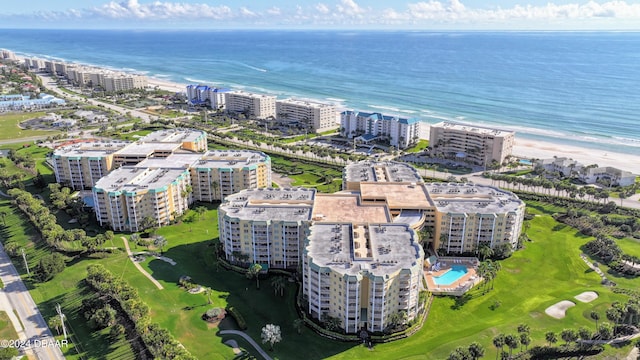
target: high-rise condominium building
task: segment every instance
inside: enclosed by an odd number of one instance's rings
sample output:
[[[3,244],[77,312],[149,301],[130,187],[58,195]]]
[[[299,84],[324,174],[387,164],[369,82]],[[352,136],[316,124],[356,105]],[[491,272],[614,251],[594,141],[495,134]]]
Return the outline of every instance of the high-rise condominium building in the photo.
[[[211,87],[206,85],[198,85],[192,84],[187,86],[186,90],[187,96],[187,100],[194,105],[204,105],[216,110],[222,110],[226,108],[226,95],[230,90],[228,89]]]
[[[376,140],[385,141],[390,145],[400,149],[404,149],[416,143],[420,137],[420,122],[416,119],[403,118],[374,113],[349,111],[345,111],[341,113],[340,129],[341,135],[350,139],[355,139],[367,143]]]
[[[507,157],[511,156],[515,139],[515,133],[511,131],[507,131],[471,125],[460,124],[448,122],[441,122],[430,127],[430,140],[429,144],[432,149],[432,153],[447,158],[453,159],[475,165],[487,167],[493,163],[498,164],[502,164]]]
[[[424,253],[417,243],[415,230],[428,227],[431,237],[423,241],[434,248],[453,254],[473,253],[482,245],[494,247],[506,244],[515,249],[522,224],[525,205],[514,194],[491,187],[471,184],[425,184],[412,167],[403,163],[366,161],[350,165],[344,171],[344,191],[333,194],[319,194],[310,188],[244,190],[225,198],[219,209],[220,237],[227,259],[247,263],[258,263],[266,267],[295,269],[301,265],[304,273],[303,295],[310,315],[319,319],[326,315],[340,318],[346,331],[354,332],[364,326],[373,331],[380,331],[389,325],[390,316],[400,311],[406,312],[410,319],[417,314],[417,297]]]
[[[114,164],[113,160],[115,152],[122,149],[130,143],[119,141],[109,141],[107,142],[83,142],[57,148],[54,152],[51,158],[57,183],[70,187],[76,190],[92,188],[99,179],[105,176],[114,169]]]
[[[278,120],[290,123],[297,123],[301,126],[304,126],[314,131],[322,131],[338,127],[336,120],[338,114],[335,105],[304,100],[287,99],[276,101],[276,112]]]
[[[229,111],[241,113],[246,111],[249,115],[259,119],[266,119],[271,117],[276,118],[276,96],[250,93],[242,91],[232,91],[225,93],[226,109]]]

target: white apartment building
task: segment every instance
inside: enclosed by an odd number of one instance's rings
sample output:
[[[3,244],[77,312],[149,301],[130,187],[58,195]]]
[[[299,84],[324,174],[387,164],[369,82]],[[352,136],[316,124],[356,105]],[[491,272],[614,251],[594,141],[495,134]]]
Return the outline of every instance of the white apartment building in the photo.
[[[270,268],[296,268],[303,265],[303,293],[308,313],[317,320],[329,315],[339,318],[346,332],[353,333],[364,327],[372,331],[382,331],[388,326],[391,316],[399,311],[406,312],[410,320],[417,314],[418,296],[424,253],[417,239],[416,230],[429,226],[432,237],[423,241],[450,254],[474,253],[482,245],[496,247],[505,244],[515,248],[521,230],[525,206],[514,194],[492,187],[470,184],[425,184],[412,167],[403,163],[365,161],[345,167],[345,191],[332,194],[319,194],[313,189],[298,188],[286,189],[259,189],[245,190],[227,197],[219,208],[220,237],[227,260],[257,263]]]
[[[474,165],[486,167],[492,163],[502,164],[507,157],[511,156],[515,139],[515,132],[477,126],[447,122],[442,122],[430,126],[430,140],[429,144],[432,149],[432,153],[447,158],[453,159]]]
[[[144,89],[147,85],[147,78],[142,75],[131,74],[113,71],[82,65],[70,64],[48,60],[44,60],[44,70],[52,74],[65,77],[70,81],[82,86],[100,86],[106,91],[110,92],[117,91],[123,91],[135,89]]]
[[[278,120],[290,123],[298,123],[316,131],[323,131],[338,127],[336,120],[338,113],[335,105],[304,100],[287,99],[276,101],[276,112]]]
[[[309,315],[321,321],[325,316],[339,318],[346,333],[356,333],[364,327],[371,332],[379,332],[385,330],[390,324],[390,317],[400,312],[404,312],[410,321],[418,315],[418,301],[423,268],[424,253],[415,233],[407,224],[380,224],[322,223],[313,225],[305,242],[303,261],[303,296]]]
[[[190,183],[190,174],[188,169],[165,168],[129,167],[122,167],[113,171],[106,176],[97,181],[93,189],[94,208],[98,222],[103,226],[108,226],[117,231],[127,231],[136,232],[144,229],[147,218],[152,220],[157,227],[169,224],[174,217],[182,215],[187,209],[193,198],[187,188]]]
[[[133,143],[117,141],[101,142],[83,142],[61,147],[54,150],[52,157],[53,166],[57,182],[76,190],[88,189],[94,186],[99,179],[118,167],[137,164],[150,157],[159,158],[165,158],[177,151],[203,152],[207,150],[207,143],[206,132],[198,130],[186,129],[168,129],[151,133]]]
[[[9,50],[4,49],[0,49],[0,59],[11,60],[17,60],[15,53]]]
[[[340,129],[341,135],[350,139],[357,138],[355,139],[367,143],[374,140],[382,140],[399,149],[405,149],[418,141],[420,137],[420,122],[416,119],[409,119],[374,113],[349,111],[345,111],[341,113]]]
[[[266,119],[271,117],[276,118],[276,96],[250,93],[242,91],[232,91],[225,93],[226,108],[228,111],[241,113],[246,111],[249,115],[259,119]]]
[[[226,108],[226,98],[225,94],[229,92],[229,89],[210,87],[206,85],[197,85],[191,84],[186,87],[187,100],[193,105],[207,105],[211,108],[217,110],[222,110]]]

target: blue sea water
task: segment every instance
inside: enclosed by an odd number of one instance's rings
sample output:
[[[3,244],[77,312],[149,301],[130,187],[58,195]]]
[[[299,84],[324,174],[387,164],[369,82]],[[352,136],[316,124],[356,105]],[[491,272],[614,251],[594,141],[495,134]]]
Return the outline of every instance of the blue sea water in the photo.
[[[522,137],[640,155],[640,32],[528,32],[326,31],[232,31],[0,30],[0,47],[22,54],[142,72],[148,75],[181,83],[201,83],[275,94],[283,98],[291,96],[333,101],[348,109],[378,111],[389,114],[418,118],[431,124],[446,119],[495,126],[516,131]]]

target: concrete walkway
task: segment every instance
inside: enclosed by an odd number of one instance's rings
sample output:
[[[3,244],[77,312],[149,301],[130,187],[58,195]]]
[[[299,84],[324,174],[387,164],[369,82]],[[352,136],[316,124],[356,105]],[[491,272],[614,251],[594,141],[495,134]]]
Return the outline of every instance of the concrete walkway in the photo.
[[[235,330],[220,330],[219,333],[221,335],[236,335],[240,336],[246,340],[248,342],[262,355],[265,360],[272,360],[272,358],[249,336],[245,333],[241,331]]]
[[[155,285],[160,290],[164,289],[162,285],[150,274],[143,268],[142,268],[140,264],[135,261],[132,253],[130,249],[128,241],[126,237],[121,237],[124,243],[126,251],[129,257],[133,263],[136,268]]]

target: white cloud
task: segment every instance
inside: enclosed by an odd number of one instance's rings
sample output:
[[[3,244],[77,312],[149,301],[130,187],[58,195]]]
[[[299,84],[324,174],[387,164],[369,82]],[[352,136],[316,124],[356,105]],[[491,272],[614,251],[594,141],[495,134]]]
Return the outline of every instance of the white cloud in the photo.
[[[329,7],[326,5],[322,3],[318,3],[317,5],[316,3],[315,9],[322,14],[328,14],[330,11]]]
[[[640,3],[632,3],[627,0],[613,0],[600,2],[593,0],[583,3],[556,4],[551,2],[541,6],[517,5],[507,8],[475,8],[464,5],[463,0],[425,0],[379,9],[361,6],[356,0],[326,0],[313,4],[296,5],[284,8],[274,6],[261,10],[251,6],[233,7],[220,2],[215,5],[204,3],[175,2],[170,0],[111,0],[101,5],[87,8],[52,12],[37,12],[19,15],[0,15],[3,24],[8,18],[19,24],[24,19],[64,23],[68,21],[91,24],[105,20],[112,24],[133,24],[140,25],[162,21],[170,21],[174,24],[194,25],[198,21],[211,24],[210,19],[220,23],[231,23],[237,26],[261,26],[272,27],[281,25],[319,27],[323,26],[364,28],[377,27],[381,25],[418,28],[427,28],[439,25],[451,27],[480,27],[493,24],[506,24],[513,28],[525,27],[529,24],[538,24],[538,28],[545,28],[551,23],[609,24],[610,29],[619,23],[626,24],[627,28],[640,28]]]

